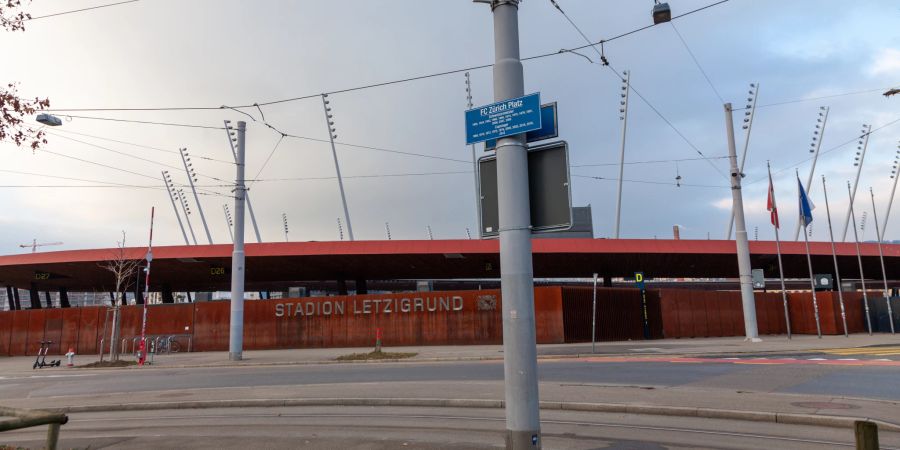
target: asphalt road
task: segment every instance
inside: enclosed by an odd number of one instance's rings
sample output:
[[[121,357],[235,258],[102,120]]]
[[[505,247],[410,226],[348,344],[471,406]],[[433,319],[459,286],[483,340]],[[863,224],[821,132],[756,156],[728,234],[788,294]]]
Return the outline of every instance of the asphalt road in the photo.
[[[503,448],[503,410],[436,408],[399,408],[305,407],[301,408],[265,408],[215,409],[193,411],[170,410],[75,414],[64,428],[60,443],[61,448],[149,449],[164,448],[234,449],[256,448],[279,449],[443,449],[450,450]],[[545,449],[594,449],[598,448],[648,450],[667,449],[842,449],[854,447],[852,430],[846,429],[694,418],[588,413],[569,411],[554,411],[542,413],[542,430]],[[43,428],[3,434],[8,444],[39,448],[45,435]],[[898,448],[898,436],[885,436],[882,440],[882,449]]]
[[[500,361],[471,362],[359,364],[155,369],[100,371],[70,369],[25,376],[0,377],[0,399],[45,397],[215,388],[352,384],[386,382],[459,382],[503,381],[503,367]],[[596,384],[665,387],[683,386],[776,393],[813,394],[870,398],[900,401],[900,383],[896,383],[900,367],[782,364],[737,364],[718,362],[605,362],[561,359],[553,361],[542,361],[539,365],[540,382],[567,384]]]

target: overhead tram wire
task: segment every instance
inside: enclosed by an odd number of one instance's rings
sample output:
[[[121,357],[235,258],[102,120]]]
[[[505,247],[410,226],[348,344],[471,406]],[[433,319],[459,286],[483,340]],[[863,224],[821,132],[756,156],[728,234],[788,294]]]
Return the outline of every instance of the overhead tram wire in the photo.
[[[493,63],[472,66],[401,79],[324,92],[328,94],[339,94],[421,80],[493,67]],[[180,111],[203,110],[214,110],[223,109],[223,106],[203,106],[199,107],[153,107],[131,108],[78,108],[48,109],[43,111],[60,113],[69,112],[129,111]],[[322,92],[265,102],[261,102],[244,105],[233,105],[228,108],[242,109],[253,108],[309,99],[320,98]],[[673,21],[722,4],[731,0],[720,0],[718,1],[672,17]],[[656,26],[655,24],[650,24],[603,40],[604,44]],[[558,56],[560,52],[550,52],[521,58],[521,61],[528,61]],[[580,50],[602,43],[597,42],[573,48],[570,50]]]
[[[769,107],[780,106],[790,104],[802,103],[826,99],[855,95],[877,92],[880,94],[885,90],[891,87],[882,87],[880,88],[870,89],[853,91],[828,95],[783,101],[757,105],[757,109]],[[745,107],[733,108],[734,111],[749,109]]]
[[[625,162],[622,164],[629,165],[656,164],[695,161],[699,161],[717,159],[728,159],[730,156],[709,156],[711,157],[692,158],[670,159],[635,161]],[[593,167],[616,166],[620,164],[618,161],[613,163],[603,163],[581,164],[574,164],[570,167]]]
[[[859,135],[849,140],[831,147],[828,149],[820,152],[819,156],[830,153],[855,142],[865,136]],[[811,160],[813,157],[808,157],[796,163],[771,172],[776,175],[799,166]],[[884,129],[900,122],[900,118],[898,118],[872,129],[866,134],[870,135],[880,130]],[[753,184],[768,180],[768,176],[751,181],[743,183],[745,185]]]
[[[704,188],[725,189],[729,189],[731,186],[721,185],[684,184],[686,183],[677,184],[672,182],[668,182],[645,180],[622,179],[623,182],[635,183],[639,184],[660,185],[676,187],[693,187]],[[572,174],[573,177],[593,179],[603,181],[617,181],[620,179],[613,177],[607,177],[593,176],[577,174]]]
[[[726,102],[718,90],[712,82],[710,78],[681,34],[673,22],[669,22],[671,25],[675,33],[683,45],[708,84],[722,104],[725,104]]]
[[[91,7],[84,8],[48,14],[41,16],[28,17],[24,19],[25,21],[42,19],[47,18],[65,15],[93,10],[115,6],[136,2],[140,0],[127,0],[114,3],[99,5]]]
[[[156,181],[157,177],[152,176],[122,168],[109,165],[56,152],[42,148],[37,154],[48,154],[70,159],[89,164],[117,171],[150,179]],[[198,192],[198,194],[205,195],[214,195],[232,198],[232,196],[212,191],[205,192]]]
[[[182,167],[168,164],[158,161],[134,155],[95,144],[64,136],[59,135],[48,131],[48,134],[54,135],[61,138],[69,140],[89,146],[107,151],[135,159],[165,167],[171,169],[182,171]],[[198,172],[197,175],[217,181],[226,183],[228,181]]]
[[[21,171],[6,169],[0,169],[0,172],[14,174],[48,178],[72,181],[78,181],[90,183],[106,184],[116,186],[134,186],[129,184],[108,181],[70,177],[55,175],[38,173]]]
[[[65,114],[64,117],[77,118],[81,119],[109,121],[131,123],[147,124],[156,125],[181,127],[205,129],[224,130],[224,127],[206,126],[202,125],[174,123],[166,122],[145,121],[129,119],[112,118],[104,117],[78,116]],[[51,110],[42,110],[40,111],[55,112]],[[112,111],[111,109],[106,111]]]
[[[602,65],[608,68],[616,75],[619,80],[624,80],[624,77],[606,60],[605,56],[596,46],[625,35],[620,35],[610,39],[606,39],[593,43],[577,25],[562,9],[558,4],[556,0],[550,0],[551,4],[555,7],[588,44],[584,46],[571,49],[563,49],[557,52],[557,54],[568,52],[572,52],[589,47],[601,58]],[[647,106],[671,128],[698,154],[702,157],[718,172],[724,177],[729,178],[726,174],[703,154],[683,133],[634,87],[634,83],[629,83],[629,89],[637,95]],[[689,14],[706,8],[702,8],[673,18],[682,17]],[[710,7],[730,0],[723,0],[715,4],[706,7]],[[641,28],[644,29],[649,28],[657,24],[652,24]]]
[[[472,171],[448,171],[446,172],[431,172],[409,173],[383,174],[359,175],[342,176],[343,179],[367,179],[390,178],[406,177],[429,176],[457,175],[464,174],[471,175]],[[336,180],[337,176],[323,176],[321,177],[306,177],[284,178],[258,179],[248,179],[247,182],[278,182],[301,181],[315,181]]]
[[[54,128],[53,132],[60,132],[82,136],[106,141],[118,143],[132,146],[172,154],[177,155],[180,153],[175,150],[171,150],[125,141],[108,138],[69,130],[61,128]],[[191,156],[200,159],[227,164],[236,165],[233,161],[222,160],[206,156],[194,154],[192,151]]]

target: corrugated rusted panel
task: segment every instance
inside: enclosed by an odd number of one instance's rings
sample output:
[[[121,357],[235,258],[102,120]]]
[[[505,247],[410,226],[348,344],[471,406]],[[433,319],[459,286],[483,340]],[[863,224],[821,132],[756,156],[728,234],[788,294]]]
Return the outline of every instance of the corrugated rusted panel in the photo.
[[[12,331],[12,326],[14,311],[6,311],[4,312],[0,312],[0,355],[6,356],[10,356],[10,347]]]
[[[643,309],[640,290],[621,288],[598,288],[597,293],[596,337],[598,341],[621,340],[636,340],[644,338],[643,325]],[[562,288],[565,335],[566,342],[591,342],[592,333],[593,287],[566,287]],[[648,292],[648,317],[653,310],[657,319],[656,327],[661,329],[658,319],[660,312],[658,296]]]
[[[846,292],[844,295],[845,305],[847,316],[848,329],[850,333],[854,333],[867,332],[867,326],[866,322],[864,304],[862,292]],[[871,311],[873,301],[879,301],[884,302],[884,298],[882,292],[867,292]],[[874,326],[875,314],[870,311]]]
[[[228,351],[229,345],[230,303],[223,301],[221,302],[201,302],[194,304],[194,347],[195,351]]]
[[[62,327],[59,342],[60,354],[65,354],[70,348],[78,354],[78,335],[80,327],[80,321],[81,313],[80,308],[62,308]]]
[[[77,347],[76,353],[81,354],[94,354],[99,352],[99,340],[104,324],[103,325],[105,311],[106,307],[85,307],[83,308],[72,309],[80,311]]]
[[[790,316],[792,324],[792,329],[795,334],[809,334],[813,335],[817,334],[814,316],[814,310],[812,302],[812,295],[808,292],[800,292],[798,293],[789,293],[789,304]]]
[[[705,306],[707,310],[707,336],[717,337],[726,336],[721,305],[721,299],[717,296],[706,296],[705,301]]]
[[[537,343],[561,343],[565,342],[563,316],[562,311],[563,307],[562,292],[561,287],[542,287],[535,289],[535,302],[537,338]],[[475,320],[477,314],[472,316],[472,326],[481,321]],[[472,338],[475,338],[474,327]]]
[[[657,290],[646,290],[648,307],[647,310],[648,321],[650,325],[650,335],[651,339],[663,339],[663,322],[660,298],[660,292]]]
[[[48,354],[53,355],[61,354],[61,343],[63,323],[62,309],[45,309],[44,326],[44,340],[52,342],[49,345]]]
[[[40,343],[44,338],[44,334],[46,314],[47,309],[34,309],[29,311],[27,329],[27,335],[26,354],[31,355],[37,353],[41,345]]]
[[[27,341],[29,317],[31,310],[19,310],[12,313],[13,317],[12,322],[9,349],[10,356],[20,356],[28,354]]]
[[[678,332],[679,330],[679,324],[675,299],[676,291],[664,289],[658,291],[660,299],[660,310],[662,318],[663,338],[677,338],[681,337]]]

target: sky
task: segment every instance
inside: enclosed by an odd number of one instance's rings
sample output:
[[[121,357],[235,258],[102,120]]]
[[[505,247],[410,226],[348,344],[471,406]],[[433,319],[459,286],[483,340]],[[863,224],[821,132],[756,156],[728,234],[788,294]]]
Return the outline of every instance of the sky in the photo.
[[[235,208],[229,191],[236,172],[222,120],[247,120],[247,177],[263,241],[285,241],[281,214],[287,214],[290,241],[338,241],[338,220],[343,214],[320,93],[328,92],[338,138],[336,148],[356,240],[386,240],[386,221],[393,239],[426,239],[429,225],[435,239],[462,239],[477,229],[471,148],[465,145],[463,113],[466,108],[465,75],[457,73],[363,89],[344,90],[493,63],[492,17],[487,6],[463,0],[321,1],[143,0],[127,4],[29,21],[24,32],[0,32],[2,82],[17,82],[22,95],[49,97],[52,109],[213,107],[209,110],[107,111],[57,111],[64,125],[47,130],[49,143],[37,152],[0,141],[0,255],[29,252],[18,245],[33,242],[64,242],[42,251],[115,246],[125,230],[128,245],[147,245],[151,207],[155,207],[154,246],[185,243],[159,172],[168,170],[176,184],[188,191],[178,148],[187,148],[198,176],[200,203],[214,243],[232,242],[223,207]],[[540,92],[542,102],[558,102],[560,137],[569,143],[574,206],[592,205],[595,237],[613,235],[621,125],[619,118],[620,79],[609,69],[631,71],[622,214],[622,238],[669,238],[676,223],[684,239],[724,239],[731,207],[723,101],[746,107],[750,82],[758,85],[758,103],[748,147],[743,194],[750,239],[774,239],[766,208],[766,161],[772,163],[784,239],[792,239],[797,215],[797,169],[805,184],[811,164],[809,149],[821,107],[830,107],[811,193],[815,205],[812,240],[829,239],[820,174],[826,175],[834,228],[839,240],[849,203],[846,185],[855,178],[854,158],[862,124],[872,125],[855,204],[857,222],[868,216],[861,240],[875,239],[869,186],[875,190],[879,219],[883,220],[892,186],[891,169],[900,141],[900,96],[885,99],[881,92],[900,85],[900,7],[893,1],[731,0],[706,10],[605,43],[606,68],[591,47],[579,51],[593,61],[567,52],[524,62],[526,92]],[[651,24],[651,0],[557,0],[561,8],[595,42]],[[547,0],[526,0],[519,9],[521,56],[543,55],[586,44],[584,39]],[[47,0],[26,4],[25,11],[37,16],[104,4],[100,1]],[[473,103],[477,106],[494,102],[490,67],[471,70]],[[254,104],[307,96],[311,98],[261,106],[265,122],[286,133],[313,139],[285,138],[266,126],[257,108],[242,109],[247,115],[218,106]],[[674,16],[710,4],[712,0],[669,0]],[[199,243],[207,242],[196,201],[190,196],[192,227]],[[744,148],[743,109],[734,113],[738,153]],[[900,240],[900,218],[892,217],[884,238]],[[194,125],[189,127],[128,122],[122,120]],[[255,242],[248,216],[246,242]]]

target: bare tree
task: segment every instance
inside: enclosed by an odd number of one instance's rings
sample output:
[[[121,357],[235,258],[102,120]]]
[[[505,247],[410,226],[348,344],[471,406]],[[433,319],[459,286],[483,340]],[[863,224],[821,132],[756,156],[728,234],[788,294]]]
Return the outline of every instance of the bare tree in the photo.
[[[45,133],[40,127],[36,127],[26,124],[25,119],[38,111],[49,107],[50,103],[48,99],[33,98],[33,100],[21,98],[17,91],[17,84],[11,82],[0,88],[0,141],[11,141],[18,146],[27,145],[34,151],[47,142]],[[31,19],[31,15],[20,11],[22,0],[0,0],[0,29],[11,31],[24,31],[26,21]]]
[[[110,332],[109,354],[111,361],[117,360],[119,353],[117,342],[120,337],[121,320],[120,307],[127,304],[125,293],[131,284],[132,280],[139,269],[142,260],[130,258],[126,246],[126,232],[122,230],[122,240],[117,242],[117,247],[111,251],[110,259],[98,265],[108,271],[113,275],[115,283],[115,292],[111,310],[113,317]],[[104,329],[108,329],[105,323]]]

